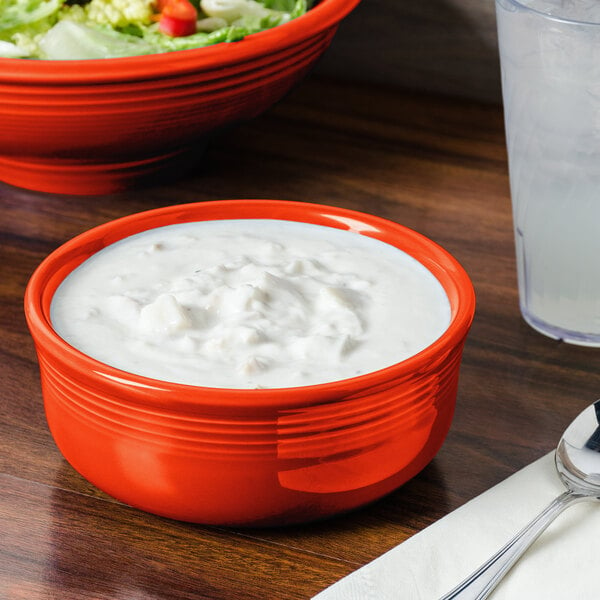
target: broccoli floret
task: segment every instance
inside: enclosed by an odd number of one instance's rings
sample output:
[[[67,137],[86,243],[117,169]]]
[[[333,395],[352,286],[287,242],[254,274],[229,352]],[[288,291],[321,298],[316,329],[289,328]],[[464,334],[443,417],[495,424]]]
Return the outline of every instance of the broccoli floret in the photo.
[[[134,24],[143,25],[147,25],[151,23],[154,12],[153,6],[155,0],[92,0],[84,7],[89,20],[102,25],[108,25],[118,29],[126,27]]]
[[[78,4],[73,4],[71,5],[64,5],[57,15],[59,21],[65,19],[66,19],[82,23],[87,20],[87,15],[84,7]]]

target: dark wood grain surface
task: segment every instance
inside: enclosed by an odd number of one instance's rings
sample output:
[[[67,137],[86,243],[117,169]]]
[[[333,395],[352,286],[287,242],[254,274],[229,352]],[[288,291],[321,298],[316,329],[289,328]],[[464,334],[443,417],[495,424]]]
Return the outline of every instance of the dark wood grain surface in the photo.
[[[600,350],[566,345],[541,336],[523,323],[518,310],[506,157],[501,107],[331,83],[312,77],[262,117],[228,131],[213,140],[192,174],[176,182],[102,197],[70,197],[31,192],[0,184],[0,596],[5,600],[305,599],[401,542],[553,448],[563,428],[577,412],[600,396]],[[34,349],[23,318],[22,297],[29,276],[45,255],[74,235],[116,217],[169,204],[226,198],[270,198],[317,202],[366,211],[399,222],[426,234],[455,255],[473,278],[478,300],[476,317],[465,348],[455,420],[446,442],[435,460],[413,480],[381,501],[355,512],[323,522],[289,528],[250,530],[198,526],[166,520],[123,506],[88,484],[62,459],[46,427]]]

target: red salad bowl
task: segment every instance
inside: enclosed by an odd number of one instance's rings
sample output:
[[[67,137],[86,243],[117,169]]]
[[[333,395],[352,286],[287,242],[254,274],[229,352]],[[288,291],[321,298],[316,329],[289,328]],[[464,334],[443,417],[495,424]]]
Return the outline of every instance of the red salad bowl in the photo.
[[[172,206],[131,215],[96,227],[65,243],[45,259],[31,277],[25,296],[25,312],[38,355],[47,422],[60,451],[76,470],[103,491],[125,503],[151,513],[179,520],[209,524],[244,526],[268,526],[311,521],[358,508],[398,488],[425,467],[440,449],[453,418],[462,351],[475,311],[474,289],[466,272],[450,254],[429,239],[394,222],[358,212],[316,204],[267,200],[230,200]],[[302,387],[274,389],[220,389],[171,383],[131,374],[96,361],[70,346],[53,330],[49,307],[58,284],[77,266],[103,248],[127,236],[157,227],[182,222],[250,218],[298,221],[358,232],[400,248],[424,265],[439,281],[451,302],[450,326],[437,340],[416,355],[387,368],[345,380]]]
[[[0,58],[0,180],[20,187],[47,192],[70,194],[103,194],[177,175],[194,167],[209,134],[231,124],[257,116],[283,97],[311,68],[330,43],[341,20],[358,4],[359,0],[323,0],[301,16],[277,27],[251,35],[239,41],[202,48],[127,58],[59,61]]]

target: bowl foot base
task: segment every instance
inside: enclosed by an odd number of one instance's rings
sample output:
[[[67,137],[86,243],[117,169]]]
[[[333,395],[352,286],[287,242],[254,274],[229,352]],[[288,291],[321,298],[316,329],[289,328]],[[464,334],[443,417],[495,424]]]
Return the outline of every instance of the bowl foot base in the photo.
[[[69,158],[49,158],[42,160],[33,160],[27,157],[12,157],[0,156],[0,180],[14,186],[36,191],[59,194],[82,195],[101,195],[149,185],[178,178],[191,169],[200,159],[206,146],[206,141],[193,146],[180,149],[159,156],[130,160],[121,159],[109,162]]]

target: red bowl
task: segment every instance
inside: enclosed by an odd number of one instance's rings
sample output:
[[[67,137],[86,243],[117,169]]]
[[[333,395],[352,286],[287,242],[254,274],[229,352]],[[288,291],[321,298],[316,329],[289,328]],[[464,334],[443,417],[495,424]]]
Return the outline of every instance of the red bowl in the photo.
[[[358,4],[359,0],[323,0],[312,9],[288,23],[249,36],[239,42],[218,44],[211,47],[128,58],[91,60],[53,61],[0,58],[0,180],[21,187],[48,192],[71,194],[98,194],[111,192],[149,181],[153,177],[173,176],[184,171],[196,160],[208,134],[229,124],[257,116],[277,101],[306,74],[330,43],[340,21]]]
[[[231,525],[275,525],[319,519],[361,506],[397,488],[425,467],[439,450],[452,422],[462,349],[474,315],[474,291],[468,275],[451,255],[427,238],[396,223],[362,213],[322,205],[266,200],[204,202],[170,207],[139,213],[96,227],[64,244],[43,261],[31,278],[25,294],[25,312],[38,355],[47,421],[58,447],[75,469],[98,487],[123,502],[155,514],[186,521]],[[350,379],[296,388],[247,390],[205,388],[164,382],[124,372],[99,362],[71,347],[56,334],[50,322],[50,304],[56,288],[75,267],[104,247],[134,233],[169,224],[235,218],[273,218],[317,224],[358,232],[398,247],[422,263],[438,279],[450,299],[451,323],[442,336],[417,355],[387,368]]]

